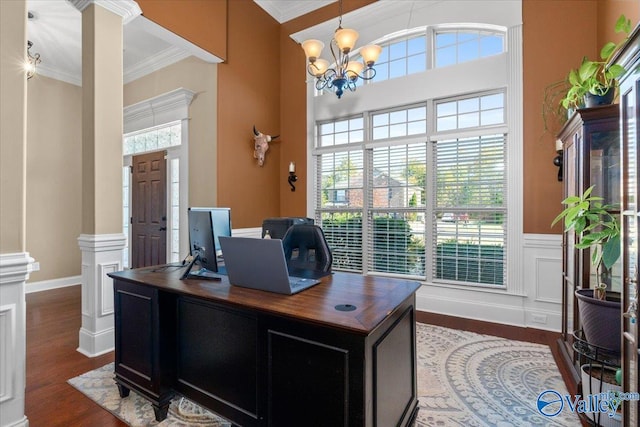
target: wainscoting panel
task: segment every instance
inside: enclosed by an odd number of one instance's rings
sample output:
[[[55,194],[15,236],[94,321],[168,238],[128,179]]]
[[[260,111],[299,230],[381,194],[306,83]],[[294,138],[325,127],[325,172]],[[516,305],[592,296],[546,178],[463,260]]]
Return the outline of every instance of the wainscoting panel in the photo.
[[[484,288],[426,284],[417,292],[417,310],[496,323],[553,331],[557,332],[561,330],[561,288],[562,268],[561,235],[524,234],[522,241],[522,262],[510,276],[521,282],[511,288],[522,290],[522,294]]]
[[[8,304],[0,306],[0,337],[2,341],[0,343],[0,403],[8,400],[14,398],[14,394],[13,385],[15,381],[15,363],[13,359],[14,354],[19,354],[16,348],[16,304]]]

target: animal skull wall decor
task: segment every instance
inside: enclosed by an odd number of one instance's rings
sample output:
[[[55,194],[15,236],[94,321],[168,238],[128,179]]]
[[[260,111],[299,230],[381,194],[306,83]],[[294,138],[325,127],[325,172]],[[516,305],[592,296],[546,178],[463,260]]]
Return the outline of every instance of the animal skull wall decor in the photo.
[[[269,142],[275,140],[279,135],[274,136],[266,135],[256,130],[255,124],[253,128],[254,138],[254,156],[258,161],[259,166],[263,166],[265,158],[266,153],[269,148]]]

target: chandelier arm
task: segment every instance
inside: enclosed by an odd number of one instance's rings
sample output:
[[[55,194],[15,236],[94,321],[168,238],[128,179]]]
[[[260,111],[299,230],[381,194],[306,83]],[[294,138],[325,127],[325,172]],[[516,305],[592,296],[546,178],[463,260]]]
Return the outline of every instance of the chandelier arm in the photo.
[[[324,89],[330,82],[330,81],[325,79],[317,78],[315,82],[315,89],[319,91]]]
[[[367,67],[363,73],[363,75],[361,75],[357,76],[364,80],[370,80],[374,78],[376,74],[376,69],[372,67]]]

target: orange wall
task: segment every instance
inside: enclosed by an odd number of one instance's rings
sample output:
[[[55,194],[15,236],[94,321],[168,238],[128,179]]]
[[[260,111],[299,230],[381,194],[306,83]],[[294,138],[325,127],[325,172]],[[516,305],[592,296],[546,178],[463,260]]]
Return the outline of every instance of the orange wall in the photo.
[[[203,19],[190,20],[183,33],[181,16],[173,20],[175,9],[162,6],[175,1],[138,0],[146,17],[149,10],[163,9],[163,17],[182,35],[202,47],[211,39],[211,27],[226,25],[224,55],[218,46],[209,51],[227,60],[219,66],[218,160],[218,204],[232,207],[234,227],[260,227],[263,218],[271,216],[297,216],[306,214],[306,94],[304,54],[299,46],[289,38],[289,34],[338,16],[338,5],[334,3],[281,25],[250,0],[216,0],[203,2],[227,6],[227,22],[220,23],[220,14],[211,12]],[[541,111],[545,87],[564,78],[570,69],[577,66],[584,55],[596,56],[603,42],[614,38],[613,26],[620,13],[624,13],[636,24],[640,17],[640,4],[634,0],[523,0],[524,134],[524,232],[529,233],[560,233],[560,227],[550,228],[550,223],[561,208],[562,183],[557,181],[557,168],[551,163],[556,154],[553,133],[545,133]],[[260,168],[252,157],[252,124],[265,133],[282,135],[277,142],[272,143],[264,167]],[[291,192],[286,181],[289,161],[296,161],[298,179],[296,192]],[[344,13],[373,2],[375,0],[344,0]],[[189,4],[201,4],[203,0],[184,0],[179,2],[182,9],[189,9]]]
[[[136,0],[142,11],[144,17],[180,36],[194,44],[222,59],[226,59],[227,53],[227,0]]]
[[[545,87],[566,77],[569,70],[578,66],[585,55],[596,59],[604,42],[615,38],[613,28],[619,15],[623,12],[636,24],[640,16],[640,4],[635,1],[597,0],[523,0],[524,86],[524,233],[561,233],[561,225],[550,229],[550,224],[561,209],[562,183],[557,181],[557,169],[552,162],[555,155],[555,135],[551,133],[545,134],[541,111]]]
[[[280,216],[280,191],[282,180],[286,178],[287,165],[280,163],[280,152],[287,149],[293,142],[283,135],[271,143],[263,167],[259,166],[253,156],[253,126],[265,134],[274,135],[282,134],[280,127],[280,77],[279,24],[251,0],[234,0],[229,2],[228,49],[227,60],[218,66],[218,205],[232,207],[234,227],[260,227],[264,218]]]

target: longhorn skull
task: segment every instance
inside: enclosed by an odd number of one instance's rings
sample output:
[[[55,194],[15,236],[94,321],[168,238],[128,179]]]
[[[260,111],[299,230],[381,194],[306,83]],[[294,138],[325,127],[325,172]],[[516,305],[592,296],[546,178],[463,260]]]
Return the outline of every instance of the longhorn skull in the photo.
[[[266,153],[269,148],[269,142],[275,140],[279,135],[274,136],[266,135],[256,130],[255,124],[253,128],[254,138],[254,156],[258,161],[259,166],[263,166],[265,158]]]

